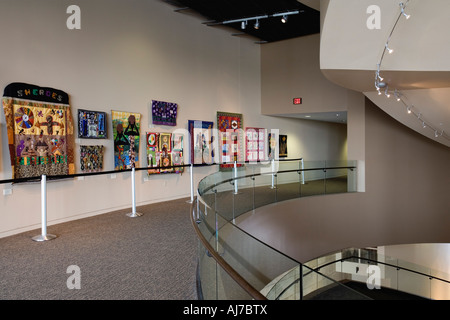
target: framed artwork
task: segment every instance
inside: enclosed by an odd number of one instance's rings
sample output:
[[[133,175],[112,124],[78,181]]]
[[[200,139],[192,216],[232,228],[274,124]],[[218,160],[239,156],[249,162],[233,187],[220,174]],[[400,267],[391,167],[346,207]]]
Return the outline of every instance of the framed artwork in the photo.
[[[184,165],[183,154],[183,134],[179,134],[148,132],[146,133],[147,140],[147,166],[150,168],[147,170],[148,174],[173,173],[180,173],[184,172],[184,167],[175,167],[178,165]]]
[[[135,113],[116,111],[112,111],[112,117],[114,145],[114,156],[115,170],[119,170],[128,169],[139,166],[139,155],[140,133],[140,119],[141,115],[139,113]]]
[[[213,122],[194,120],[188,120],[188,128],[190,136],[190,147],[191,163],[195,165],[208,164],[212,164],[214,160],[213,135]]]
[[[277,134],[272,132],[268,134],[268,160],[272,160],[277,159],[277,147],[279,142],[277,136]]]
[[[80,145],[80,168],[83,173],[96,172],[102,171],[103,167],[103,153],[104,147],[101,145],[96,145],[92,146]]]
[[[153,124],[158,125],[176,126],[176,121],[178,109],[178,105],[175,103],[166,102],[162,101],[152,100],[151,108],[151,112],[152,120]]]
[[[12,178],[26,178],[39,176],[45,174],[49,176],[56,175],[65,175],[75,173],[74,151],[74,130],[68,94],[61,90],[24,83],[12,83],[5,87],[2,103],[5,116],[12,171]]]
[[[79,109],[77,113],[78,113],[78,138],[97,139],[107,139],[106,122],[106,113],[102,112]]]
[[[246,150],[246,161],[260,161],[267,160],[266,151],[265,153],[266,145],[266,129],[260,128],[247,127],[245,132]]]
[[[219,134],[220,159],[219,160],[221,169],[234,168],[234,162],[237,161],[239,166],[244,165],[240,162],[244,161],[243,132],[244,134],[243,125],[243,118],[242,114],[221,112],[217,112],[217,123]]]
[[[288,156],[287,145],[287,135],[280,135],[279,138],[279,157],[286,157]]]

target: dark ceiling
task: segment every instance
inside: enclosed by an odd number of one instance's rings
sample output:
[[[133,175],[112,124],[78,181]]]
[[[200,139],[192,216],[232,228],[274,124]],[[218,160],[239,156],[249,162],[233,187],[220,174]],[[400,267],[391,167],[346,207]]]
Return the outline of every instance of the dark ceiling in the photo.
[[[302,4],[295,0],[163,0],[174,6],[176,11],[182,13],[196,12],[205,18],[204,24],[211,27],[225,26],[234,29],[233,35],[248,35],[254,37],[261,43],[272,42],[319,33],[320,31],[320,12]],[[279,14],[297,11],[300,13],[296,14],[290,14],[286,23],[282,23]],[[241,21],[230,23],[226,22],[241,19],[249,19],[245,28],[243,30]],[[256,19],[251,18],[266,16],[268,17],[258,19],[260,25],[259,29],[255,29],[254,26]]]

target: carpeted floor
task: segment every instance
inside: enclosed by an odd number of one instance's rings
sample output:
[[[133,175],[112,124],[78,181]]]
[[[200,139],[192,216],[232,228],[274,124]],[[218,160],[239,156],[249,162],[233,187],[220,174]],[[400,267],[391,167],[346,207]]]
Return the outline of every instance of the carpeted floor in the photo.
[[[144,214],[140,217],[131,218],[126,215],[132,210],[122,210],[47,227],[47,232],[59,236],[54,240],[42,242],[34,242],[31,238],[41,233],[40,229],[0,239],[0,300],[183,300],[197,300],[196,284],[197,248],[197,239],[191,224],[189,212],[190,206],[187,198],[137,207],[137,212]],[[70,286],[77,283],[73,278],[77,275],[73,271],[67,272],[71,265],[78,266],[80,273],[80,289],[68,289],[68,281]]]

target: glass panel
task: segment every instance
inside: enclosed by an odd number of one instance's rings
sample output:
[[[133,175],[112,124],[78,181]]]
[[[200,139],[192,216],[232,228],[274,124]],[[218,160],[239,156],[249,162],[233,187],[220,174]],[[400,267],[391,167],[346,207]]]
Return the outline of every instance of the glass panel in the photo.
[[[289,172],[285,173],[279,172],[276,178],[277,183],[276,185],[277,201],[283,201],[300,197],[301,188],[300,181],[300,177],[296,171],[292,171],[294,172]]]
[[[329,194],[336,193],[343,193],[347,192],[347,169],[327,169],[326,172],[326,180],[325,193]]]
[[[264,175],[255,176],[254,179],[255,192],[254,203],[256,208],[270,204],[276,202],[276,189],[272,185],[272,175],[268,174],[262,174]]]
[[[238,228],[233,224],[222,221],[218,224],[223,226],[219,232],[219,252],[223,259],[247,281],[251,285],[256,289],[261,291],[266,285],[281,274],[295,267],[298,263],[273,249],[265,244],[250,236]]]
[[[276,278],[269,283],[264,289],[264,293],[269,300],[300,300],[300,264],[292,269],[287,271]]]
[[[252,297],[230,277],[226,271],[218,265],[217,275],[217,300],[252,300]]]
[[[236,193],[233,192],[233,219],[234,219],[247,212],[253,210],[254,206],[254,196],[255,190],[253,186],[254,182],[252,178],[242,178],[236,180],[238,183],[238,192]],[[224,217],[227,218],[229,217]]]
[[[201,280],[201,292],[203,299],[208,300],[213,300],[217,299],[216,274],[217,270],[217,264],[215,260],[208,253],[199,240],[199,242],[199,276]]]
[[[328,277],[320,272],[316,272],[308,267],[303,266],[302,271],[303,277],[302,281],[303,291],[303,299],[306,300],[370,300],[370,298],[363,294],[347,286]]]
[[[431,282],[429,277],[419,274],[407,271],[400,269],[398,272],[398,290],[421,297],[430,298],[430,290]]]

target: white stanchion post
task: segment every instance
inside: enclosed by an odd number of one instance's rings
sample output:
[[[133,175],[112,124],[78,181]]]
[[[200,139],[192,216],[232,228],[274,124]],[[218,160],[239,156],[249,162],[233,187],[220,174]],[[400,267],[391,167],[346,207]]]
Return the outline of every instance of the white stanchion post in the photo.
[[[271,189],[275,189],[276,188],[275,185],[275,159],[272,159],[272,178]]]
[[[132,188],[132,212],[127,214],[127,216],[132,217],[137,217],[142,216],[142,214],[136,212],[136,204],[135,185],[135,169],[133,166],[131,174]]]
[[[190,196],[190,201],[186,201],[189,203],[193,203],[194,201],[194,189],[193,172],[193,164],[190,164]]]
[[[237,175],[238,177],[237,170],[237,161],[234,161],[234,179],[235,177],[234,184],[234,194],[238,194],[238,184]]]
[[[302,172],[301,174],[302,180],[301,184],[305,184],[305,178],[304,169],[304,165],[303,158],[301,158],[301,163],[300,161],[301,165]]]
[[[41,178],[41,225],[42,223],[41,231],[41,235],[33,237],[32,240],[41,242],[42,241],[52,240],[52,239],[56,238],[56,235],[48,234],[47,233],[47,194],[46,179],[46,175],[42,175]]]

